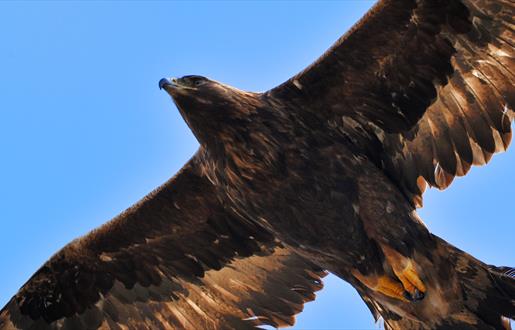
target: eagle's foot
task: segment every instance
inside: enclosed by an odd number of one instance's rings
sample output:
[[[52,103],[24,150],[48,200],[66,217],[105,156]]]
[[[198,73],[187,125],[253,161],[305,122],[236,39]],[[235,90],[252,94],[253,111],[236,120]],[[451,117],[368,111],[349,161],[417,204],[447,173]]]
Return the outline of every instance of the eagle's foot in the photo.
[[[425,297],[426,287],[422,281],[415,267],[415,263],[411,258],[405,257],[396,251],[388,247],[382,246],[386,258],[394,273],[401,283],[407,293],[406,298],[411,301],[415,301],[423,299]]]
[[[355,270],[352,273],[356,279],[357,279],[367,287],[372,290],[380,293],[386,296],[403,301],[407,302],[413,300],[410,293],[406,291],[401,282],[400,282],[389,276],[385,275],[362,275],[359,271]]]
[[[408,260],[407,264],[403,270],[399,271],[394,270],[395,274],[401,282],[406,291],[410,294],[411,298],[410,300],[414,301],[423,299],[425,295],[426,289],[425,285],[424,285],[415,269],[411,260]]]

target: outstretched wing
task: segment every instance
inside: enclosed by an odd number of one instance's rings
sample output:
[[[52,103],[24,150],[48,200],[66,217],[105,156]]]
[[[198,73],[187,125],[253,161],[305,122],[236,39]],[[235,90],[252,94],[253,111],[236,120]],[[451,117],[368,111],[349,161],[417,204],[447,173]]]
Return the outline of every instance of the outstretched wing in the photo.
[[[449,185],[454,177],[466,174],[472,165],[485,164],[494,153],[506,149],[511,139],[511,124],[515,99],[515,4],[509,0],[382,0],[372,10],[320,58],[302,72],[267,93],[268,97],[294,107],[303,107],[340,128],[343,133],[394,180],[415,205],[421,206],[421,196],[427,183],[442,189]]]
[[[67,245],[40,268],[0,312],[0,329],[140,329],[162,329],[175,328],[198,329],[242,329],[264,324],[279,326],[293,324],[295,314],[301,311],[304,303],[314,299],[314,292],[322,287],[321,279],[326,273],[275,242],[271,234],[228,213],[218,201],[212,185],[201,173],[202,156],[198,153],[175,177],[110,222]]]
[[[494,153],[506,150],[511,140],[511,123],[513,119],[515,100],[515,2],[484,1],[464,1],[470,12],[470,19],[474,27],[468,34],[449,36],[456,51],[452,59],[453,72],[446,85],[437,87],[437,97],[417,125],[402,134],[388,134],[384,142],[384,166],[386,171],[396,178],[401,187],[417,206],[422,206],[422,194],[427,183],[442,190],[450,185],[455,177],[465,175],[473,165],[482,165],[487,163]]]

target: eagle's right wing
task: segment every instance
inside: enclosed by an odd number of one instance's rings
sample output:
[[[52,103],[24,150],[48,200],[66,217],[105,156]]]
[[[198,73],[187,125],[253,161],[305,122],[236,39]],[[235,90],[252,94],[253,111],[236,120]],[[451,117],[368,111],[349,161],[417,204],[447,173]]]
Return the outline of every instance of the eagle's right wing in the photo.
[[[515,114],[515,2],[511,0],[381,0],[348,32],[317,60],[300,73],[265,94],[270,100],[293,109],[303,109],[293,113],[309,113],[314,117],[323,120],[342,132],[357,151],[363,153],[389,176],[415,205],[421,206],[423,191],[427,184],[443,189],[447,187],[455,177],[465,175],[473,164],[478,165],[486,163],[495,152],[505,151],[511,139],[511,123]]]
[[[400,187],[408,198],[418,207],[422,207],[422,195],[427,185],[441,189],[447,188],[457,176],[465,176],[473,165],[485,165],[495,153],[505,151],[509,146],[512,135],[511,125],[515,114],[515,1],[471,0],[460,0],[468,10],[472,28],[465,34],[441,33],[452,42],[455,52],[451,60],[453,71],[446,84],[436,86],[437,96],[418,122],[411,129],[398,133],[387,133],[381,135],[382,147],[381,164],[384,170]]]
[[[226,212],[218,200],[212,185],[202,173],[200,152],[172,179],[110,222],[67,245],[40,268],[0,312],[0,329],[167,329],[171,328],[202,329],[243,329],[265,324],[274,326],[291,325],[294,321],[294,315],[301,311],[304,303],[314,299],[314,292],[322,287],[321,279],[325,274],[322,270],[299,257],[291,251],[277,244],[271,234]]]

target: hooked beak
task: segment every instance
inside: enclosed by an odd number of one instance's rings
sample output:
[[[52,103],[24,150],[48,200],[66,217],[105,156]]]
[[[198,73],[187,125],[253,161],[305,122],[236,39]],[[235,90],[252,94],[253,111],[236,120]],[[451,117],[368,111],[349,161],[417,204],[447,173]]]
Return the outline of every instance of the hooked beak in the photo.
[[[169,88],[178,87],[177,80],[176,78],[162,78],[161,80],[160,78],[158,85],[159,85],[159,89],[163,89],[167,90],[167,86]]]

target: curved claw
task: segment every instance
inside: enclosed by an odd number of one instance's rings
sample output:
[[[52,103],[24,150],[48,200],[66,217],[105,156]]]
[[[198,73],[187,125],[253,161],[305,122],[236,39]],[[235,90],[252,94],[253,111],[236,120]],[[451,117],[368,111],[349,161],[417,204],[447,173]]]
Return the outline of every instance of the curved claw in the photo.
[[[405,289],[400,282],[391,277],[387,275],[377,275],[373,274],[366,276],[362,274],[357,270],[353,270],[352,273],[358,280],[370,289],[374,291],[382,294],[391,298],[397,299],[405,302],[412,301],[412,297]]]
[[[424,299],[425,295],[425,293],[417,289],[415,289],[413,293],[407,292],[409,291],[404,291],[403,295],[405,299],[410,301],[413,302],[418,301]]]
[[[415,261],[410,258],[402,256],[400,253],[387,246],[381,246],[388,262],[398,280],[401,282],[404,289],[409,297],[408,300],[413,301],[422,300],[425,296],[427,289],[416,268]]]

